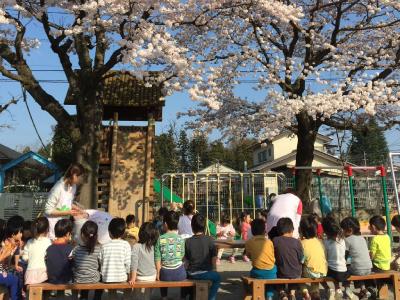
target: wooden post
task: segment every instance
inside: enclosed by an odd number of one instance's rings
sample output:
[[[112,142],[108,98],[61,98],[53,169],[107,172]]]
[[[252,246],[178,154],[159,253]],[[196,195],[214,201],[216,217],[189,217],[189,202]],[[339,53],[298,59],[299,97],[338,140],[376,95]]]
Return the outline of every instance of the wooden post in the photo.
[[[42,297],[43,291],[42,287],[29,287],[29,300],[42,300]]]
[[[253,300],[265,300],[265,284],[261,281],[262,282],[255,280],[252,283],[253,296]]]
[[[114,207],[114,205],[112,205],[113,201],[117,201],[117,199],[115,199],[115,195],[114,190],[117,166],[117,159],[118,153],[117,155],[118,139],[118,112],[114,112],[114,119],[112,135],[111,156],[111,170],[109,182],[110,187],[108,209],[111,213],[115,213],[114,209],[111,210],[109,209]]]
[[[149,205],[151,185],[151,164],[152,154],[153,148],[152,150],[154,136],[155,132],[155,122],[152,114],[149,114],[148,119],[148,123],[146,136],[145,155],[145,164],[144,179],[143,194],[142,217],[142,223],[149,219],[148,211],[149,213]]]
[[[196,281],[195,286],[195,299],[198,300],[208,300],[208,299],[209,281]]]
[[[393,274],[392,279],[393,285],[393,289],[394,299],[400,299],[400,276],[397,274]]]

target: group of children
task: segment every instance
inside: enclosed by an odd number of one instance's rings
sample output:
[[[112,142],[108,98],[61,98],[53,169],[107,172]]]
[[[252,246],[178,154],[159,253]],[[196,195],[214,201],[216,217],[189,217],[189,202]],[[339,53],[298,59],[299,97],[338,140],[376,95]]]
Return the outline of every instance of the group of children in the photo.
[[[157,229],[157,221],[143,223],[139,229],[135,225],[134,216],[130,215],[126,219],[114,218],[110,221],[108,229],[111,240],[101,246],[98,242],[98,225],[88,219],[81,228],[79,242],[73,241],[73,222],[69,219],[61,219],[54,225],[55,240],[48,239],[49,223],[47,217],[39,217],[32,223],[32,230],[24,230],[24,220],[17,216],[9,219],[1,229],[2,241],[0,252],[0,284],[8,288],[11,300],[19,300],[25,297],[23,287],[29,284],[47,282],[55,284],[72,283],[95,283],[99,282],[110,283],[129,282],[132,286],[137,281],[181,281],[187,278],[213,281],[209,294],[209,299],[215,299],[219,287],[220,277],[216,270],[217,252],[211,237],[205,235],[206,219],[201,215],[189,214],[190,235],[185,238],[178,234],[178,224],[182,217],[178,212],[165,210],[162,217],[162,226]],[[135,289],[133,298],[150,299],[151,290],[147,289]],[[182,289],[181,295],[183,299],[192,294],[191,289]],[[81,291],[80,299],[88,299],[89,291]],[[93,299],[101,299],[102,290],[96,290]],[[161,288],[161,297],[167,299],[167,288]],[[185,207],[190,211],[192,204]]]
[[[209,299],[215,300],[221,279],[215,268],[222,254],[217,252],[213,238],[205,234],[207,221],[201,214],[194,214],[193,202],[187,200],[183,206],[183,214],[164,208],[160,209],[158,218],[153,222],[145,222],[138,229],[134,215],[126,218],[112,218],[108,228],[111,240],[101,246],[98,242],[98,225],[92,221],[86,221],[81,229],[79,243],[73,240],[73,222],[69,219],[59,219],[54,228],[55,240],[48,239],[49,223],[47,217],[39,217],[31,225],[18,216],[12,217],[6,222],[0,220],[0,237],[2,241],[0,252],[0,285],[8,287],[11,300],[18,300],[23,297],[24,285],[45,282],[58,284],[65,283],[104,283],[128,282],[133,285],[137,281],[179,281],[187,279],[208,280],[212,283],[209,293]],[[335,289],[329,289],[329,300],[341,296],[352,298],[353,294],[347,280],[350,275],[367,275],[373,272],[385,272],[391,269],[391,244],[389,236],[385,232],[386,222],[381,216],[374,216],[369,220],[372,239],[369,248],[365,239],[361,236],[360,225],[357,219],[350,217],[343,219],[340,223],[332,216],[328,216],[322,220],[322,224],[312,215],[302,217],[299,228],[300,240],[293,237],[294,226],[291,218],[281,218],[275,227],[266,234],[266,215],[262,214],[252,221],[248,213],[243,213],[238,224],[242,239],[246,240],[243,259],[252,263],[250,277],[264,279],[286,278],[290,279],[304,277],[312,278],[331,277],[336,280]],[[217,230],[217,238],[233,238],[236,231],[228,219],[224,218]],[[281,298],[295,297],[295,288],[287,294],[282,287],[278,287],[276,291],[270,288],[265,292],[268,300],[278,293]],[[304,299],[312,299],[314,294],[317,299],[319,292],[318,284],[312,284],[310,293],[306,287],[301,287]],[[359,298],[368,298],[376,289],[372,286],[361,284]],[[136,298],[150,299],[150,289],[133,290]],[[395,216],[391,222],[400,232],[400,216]],[[191,294],[191,290],[183,288],[180,293],[182,299]],[[167,288],[162,288],[160,292],[163,299],[167,299]],[[81,291],[80,299],[88,299],[88,291]],[[101,299],[102,290],[94,292],[94,299]],[[326,239],[321,239],[323,230]]]
[[[256,219],[251,222],[251,229],[253,237],[245,243],[245,254],[252,260],[252,269],[249,275],[254,278],[269,279],[281,278],[292,279],[304,277],[309,278],[319,278],[328,276],[335,279],[335,289],[331,289],[325,284],[325,288],[329,291],[329,299],[345,298],[354,299],[354,295],[347,280],[352,275],[367,275],[373,272],[385,272],[390,270],[391,256],[391,244],[390,237],[385,233],[386,221],[380,216],[373,216],[369,222],[372,238],[369,249],[365,238],[361,236],[360,225],[357,219],[350,217],[344,219],[339,223],[334,216],[328,216],[322,220],[322,227],[326,238],[323,240],[318,237],[318,222],[313,215],[302,217],[299,229],[300,239],[293,238],[293,232],[294,228],[292,220],[288,218],[281,218],[273,229],[266,236],[264,219]],[[305,287],[301,287],[304,299],[320,299],[318,284],[311,284],[311,292]],[[373,285],[367,287],[362,283],[360,287],[359,299],[365,299],[371,297],[377,291]],[[280,286],[279,295],[281,299],[295,299],[296,290],[293,288],[288,295]],[[266,292],[267,299],[272,299],[276,291],[270,288]],[[393,221],[400,229],[400,217],[396,216]]]

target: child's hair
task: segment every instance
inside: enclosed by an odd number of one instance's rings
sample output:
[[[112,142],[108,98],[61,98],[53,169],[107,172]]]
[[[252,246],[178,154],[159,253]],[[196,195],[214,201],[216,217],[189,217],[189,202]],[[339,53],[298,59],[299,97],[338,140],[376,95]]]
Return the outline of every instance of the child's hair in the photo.
[[[376,229],[380,231],[384,231],[386,226],[386,223],[383,217],[376,215],[377,216],[373,216],[369,221],[370,225],[373,225]]]
[[[240,231],[240,227],[241,225],[245,220],[247,216],[247,215],[251,215],[247,212],[246,211],[242,211],[236,219],[233,225],[235,226],[235,230]]]
[[[127,225],[130,224],[134,224],[136,222],[136,218],[135,215],[131,214],[130,214],[126,217],[126,221],[125,219]]]
[[[314,218],[314,216],[310,215],[308,216],[306,216],[301,219],[299,229],[301,236],[305,238],[306,239],[311,239],[316,237],[317,235],[317,229],[318,225]]]
[[[28,220],[25,220],[23,226],[23,234],[22,239],[25,243],[26,242],[33,237],[33,229],[32,231],[33,222]]]
[[[328,239],[335,240],[339,240],[343,239],[343,232],[340,226],[336,220],[336,219],[330,216],[326,217],[322,220],[322,226],[324,231],[327,236]]]
[[[84,167],[81,164],[77,163],[72,163],[68,168],[64,174],[64,179],[69,180],[71,180],[73,176],[74,175],[81,176],[85,171]]]
[[[287,234],[285,233],[290,233],[294,231],[294,227],[293,222],[290,218],[286,218],[286,217],[278,220],[277,224],[277,228],[280,235]]]
[[[230,217],[227,215],[223,215],[221,219],[221,225],[228,224],[230,224]]]
[[[10,225],[17,227],[23,227],[24,223],[24,218],[18,215],[15,215],[8,219],[7,224],[7,226]]]
[[[1,242],[4,238],[6,226],[6,221],[4,219],[0,219],[0,240]]]
[[[399,228],[400,226],[400,215],[397,215],[393,216],[393,217],[391,221],[391,223],[394,227]]]
[[[4,238],[5,239],[11,238],[13,236],[23,232],[23,223],[15,222],[8,222],[6,226]]]
[[[240,213],[240,221],[243,222],[248,215],[250,215],[248,212],[244,211]]]
[[[98,234],[98,225],[94,222],[89,220],[84,223],[84,224],[81,229],[81,238],[84,245],[87,249],[89,254],[93,253],[96,245],[97,244]]]
[[[143,244],[144,244],[147,250],[150,251],[152,247],[154,247],[157,242],[159,236],[159,232],[155,226],[150,222],[146,222],[141,225],[138,235],[139,240],[138,243]]]
[[[158,211],[158,215],[161,217],[162,217],[167,213],[168,213],[169,210],[165,207],[163,206],[164,207],[160,207]]]
[[[168,230],[177,230],[177,228],[179,220],[179,213],[174,211],[169,211],[165,216],[164,214],[163,222],[168,225]]]
[[[183,214],[186,215],[192,215],[194,211],[194,202],[192,200],[188,200],[183,203]]]
[[[206,225],[206,221],[204,217],[200,214],[195,214],[192,218],[191,222],[191,226],[193,233],[204,233],[205,231]]]
[[[126,223],[124,219],[122,218],[113,218],[109,224],[108,229],[109,232],[112,238],[116,239],[120,238],[124,235],[126,228]]]
[[[341,228],[345,231],[350,231],[355,235],[361,235],[360,227],[360,223],[359,222],[356,218],[352,217],[346,217],[346,218],[342,220],[340,224]]]
[[[168,213],[168,209],[165,207],[160,207],[158,211],[158,215],[156,216],[154,221],[157,222],[161,222],[161,223],[163,222],[163,218],[166,213]]]
[[[260,218],[255,218],[251,223],[251,231],[253,236],[260,235],[265,235],[265,222],[264,220]]]
[[[265,218],[263,219],[267,220],[268,213],[266,209],[262,209],[259,213],[260,217]]]
[[[276,237],[279,237],[280,235],[279,231],[278,230],[277,226],[273,226],[275,227],[272,227],[270,231],[268,233],[268,237],[271,241],[272,240]]]
[[[55,235],[56,238],[60,238],[65,237],[68,233],[72,234],[73,228],[73,224],[71,220],[69,219],[60,219],[55,225],[54,231]]]
[[[49,232],[49,222],[47,218],[45,217],[40,217],[36,219],[35,219],[32,225],[33,237],[36,238],[37,238],[41,235]]]

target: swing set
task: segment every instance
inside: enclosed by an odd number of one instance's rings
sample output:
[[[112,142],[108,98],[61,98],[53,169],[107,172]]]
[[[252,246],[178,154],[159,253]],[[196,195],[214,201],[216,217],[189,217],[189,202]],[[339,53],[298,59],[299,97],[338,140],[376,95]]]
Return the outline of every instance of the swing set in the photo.
[[[330,167],[293,167],[293,183],[296,188],[296,170],[316,170],[318,188],[319,194],[319,203],[322,212],[324,196],[323,187],[321,177],[321,170],[339,171],[346,172],[348,177],[348,188],[350,200],[351,213],[352,217],[356,217],[356,208],[355,201],[356,197],[355,176],[357,174],[364,173],[364,175],[369,172],[373,172],[373,176],[379,175],[380,179],[380,186],[382,193],[382,197],[384,202],[384,206],[387,228],[387,232],[390,237],[392,237],[392,229],[390,217],[390,208],[387,189],[386,169],[383,165],[379,166],[360,166],[344,165],[346,166]],[[399,213],[399,203],[397,200],[397,210]],[[394,185],[397,190],[396,184]]]

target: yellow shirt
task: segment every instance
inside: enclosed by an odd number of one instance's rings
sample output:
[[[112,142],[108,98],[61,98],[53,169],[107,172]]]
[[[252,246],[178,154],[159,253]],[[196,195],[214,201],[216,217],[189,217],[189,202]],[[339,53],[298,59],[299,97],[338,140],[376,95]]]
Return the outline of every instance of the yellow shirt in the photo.
[[[317,238],[313,238],[309,239],[305,239],[301,240],[302,246],[303,246],[304,260],[303,264],[310,272],[320,274],[326,276],[328,267],[325,251],[324,245],[323,245],[322,241]]]
[[[385,271],[390,270],[391,254],[391,243],[390,238],[387,234],[383,234],[381,235],[377,235],[372,238],[370,245],[370,250],[371,258],[373,265],[380,269]]]
[[[253,267],[262,270],[269,270],[273,268],[275,264],[274,247],[272,241],[267,239],[264,235],[259,235],[252,238],[245,243],[245,252],[247,256],[251,259]]]
[[[132,237],[138,241],[138,238],[139,228],[135,226],[135,227],[128,228],[126,229],[126,233],[128,237]]]

